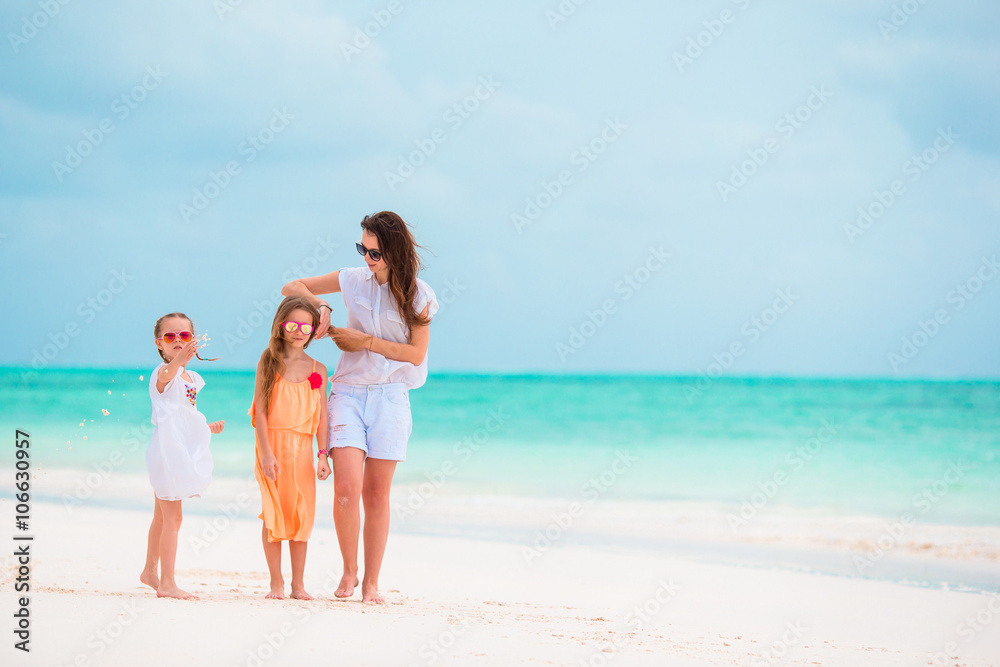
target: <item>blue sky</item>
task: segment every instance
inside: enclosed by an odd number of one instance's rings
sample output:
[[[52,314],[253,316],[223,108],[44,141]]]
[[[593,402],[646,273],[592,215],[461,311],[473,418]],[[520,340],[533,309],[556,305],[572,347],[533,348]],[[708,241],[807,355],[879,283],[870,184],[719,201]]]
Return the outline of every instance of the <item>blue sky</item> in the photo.
[[[386,208],[402,214],[426,249],[423,277],[438,291],[443,306],[432,327],[429,363],[435,371],[621,372],[914,377],[1000,377],[1000,276],[993,260],[1000,251],[1000,46],[996,3],[790,2],[631,3],[285,2],[4,3],[0,63],[0,235],[6,321],[0,365],[152,367],[157,361],[150,330],[158,315],[182,309],[213,339],[208,351],[231,367],[252,367],[265,344],[276,292],[288,278],[362,264],[353,247],[363,215]],[[332,365],[336,349],[326,340],[314,351]]]

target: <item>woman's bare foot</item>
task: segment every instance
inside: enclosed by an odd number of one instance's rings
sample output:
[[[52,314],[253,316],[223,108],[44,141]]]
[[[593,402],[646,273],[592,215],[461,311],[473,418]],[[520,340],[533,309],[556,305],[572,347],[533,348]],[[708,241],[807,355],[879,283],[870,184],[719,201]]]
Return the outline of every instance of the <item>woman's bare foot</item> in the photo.
[[[157,589],[157,597],[164,597],[187,600],[195,600],[200,599],[195,595],[187,592],[175,586],[173,587],[162,587]]]
[[[291,598],[301,600],[314,600],[314,597],[309,594],[302,588],[297,588],[293,587],[291,593]]]
[[[362,588],[362,602],[371,602],[377,604],[383,604],[386,602],[378,592],[377,587],[365,584]]]
[[[150,587],[155,590],[159,590],[159,580],[155,571],[151,573],[144,570],[140,575],[140,581],[144,584]]]
[[[348,598],[353,596],[355,587],[359,585],[359,581],[356,574],[351,574],[345,573],[343,576],[339,586],[334,595],[338,598]]]

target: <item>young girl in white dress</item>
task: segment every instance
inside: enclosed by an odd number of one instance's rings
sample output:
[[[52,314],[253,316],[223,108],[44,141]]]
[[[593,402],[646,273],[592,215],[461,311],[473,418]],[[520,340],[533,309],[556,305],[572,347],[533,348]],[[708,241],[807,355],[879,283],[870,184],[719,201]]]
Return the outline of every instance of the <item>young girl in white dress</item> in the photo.
[[[157,591],[157,596],[184,599],[198,599],[193,595],[180,589],[173,578],[178,534],[182,518],[181,499],[203,495],[211,479],[213,463],[209,447],[211,434],[222,432],[224,421],[209,423],[196,407],[196,396],[206,384],[199,374],[186,368],[191,358],[197,356],[198,343],[191,320],[182,313],[171,313],[158,319],[154,327],[155,344],[163,361],[151,374],[149,388],[152,405],[152,422],[155,426],[146,454],[146,462],[155,498],[155,510],[148,536],[146,564],[139,580]]]

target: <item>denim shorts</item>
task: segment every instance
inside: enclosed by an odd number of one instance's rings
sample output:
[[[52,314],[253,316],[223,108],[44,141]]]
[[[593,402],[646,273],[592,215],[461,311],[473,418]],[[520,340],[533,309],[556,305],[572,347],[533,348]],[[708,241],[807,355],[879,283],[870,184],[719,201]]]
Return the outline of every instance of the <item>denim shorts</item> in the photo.
[[[405,462],[407,443],[413,427],[407,386],[403,383],[391,383],[367,385],[356,385],[341,383],[332,383],[332,389],[328,400],[329,432],[328,448],[353,447],[360,449],[370,458]]]

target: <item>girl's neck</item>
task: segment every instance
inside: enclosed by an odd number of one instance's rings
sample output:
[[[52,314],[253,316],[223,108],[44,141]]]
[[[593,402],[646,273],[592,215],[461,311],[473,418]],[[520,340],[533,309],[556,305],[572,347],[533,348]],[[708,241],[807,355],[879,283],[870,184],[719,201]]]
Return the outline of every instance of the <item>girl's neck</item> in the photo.
[[[283,357],[283,361],[287,362],[290,361],[294,361],[308,358],[308,355],[304,351],[304,349],[297,349],[292,347],[288,347]]]

